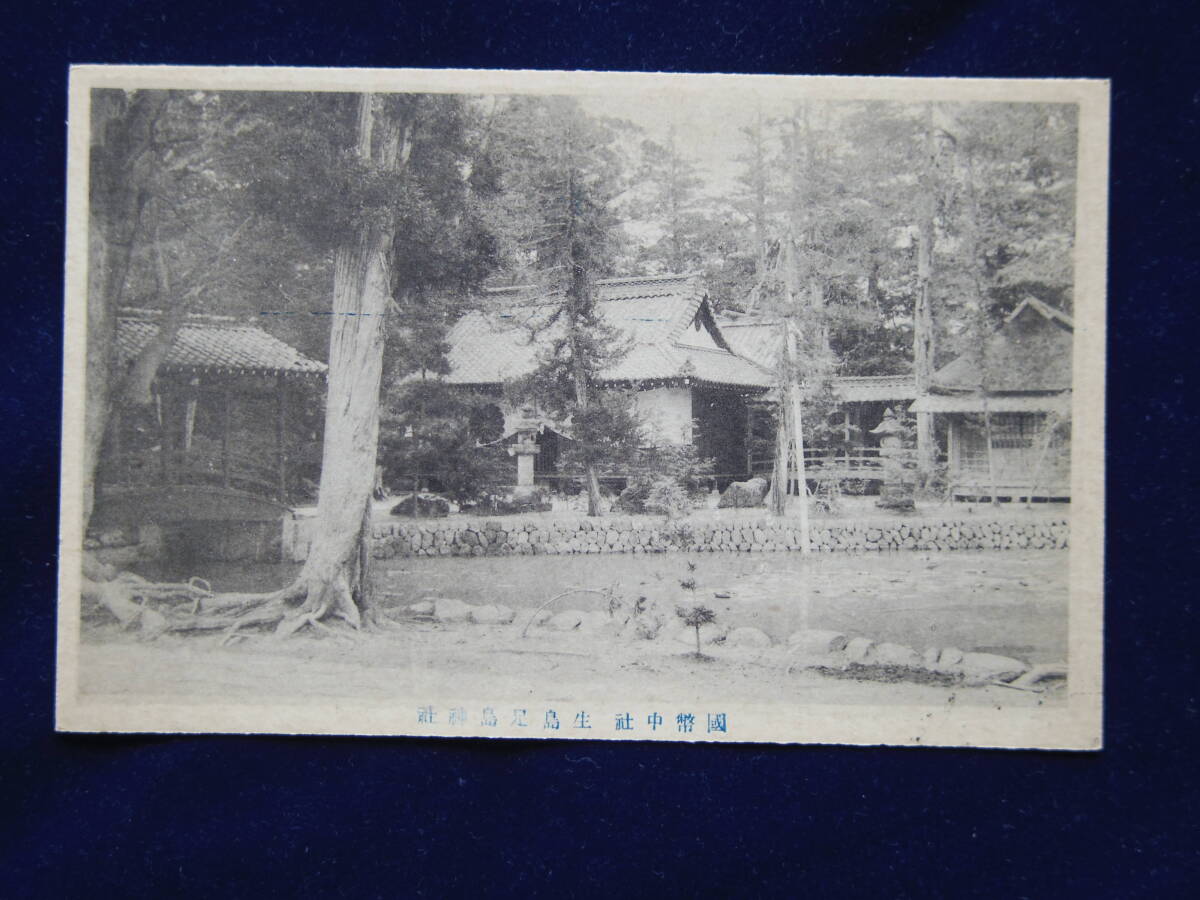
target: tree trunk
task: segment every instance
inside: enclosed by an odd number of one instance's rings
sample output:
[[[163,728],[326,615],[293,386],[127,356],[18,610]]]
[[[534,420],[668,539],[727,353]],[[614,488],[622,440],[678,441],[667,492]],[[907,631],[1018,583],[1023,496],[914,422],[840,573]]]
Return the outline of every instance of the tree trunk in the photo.
[[[378,439],[384,339],[384,318],[391,295],[390,268],[394,226],[377,222],[359,225],[352,241],[338,249],[335,258],[326,412],[316,528],[306,562],[294,583],[273,594],[216,596],[208,603],[204,614],[172,626],[177,631],[228,626],[231,635],[244,625],[275,625],[276,635],[287,635],[307,625],[322,626],[322,618],[339,617],[355,628],[375,624],[368,578],[371,494],[374,483]],[[365,93],[360,100],[358,147],[360,157],[381,172],[397,169],[401,133],[395,122],[376,118],[374,96]]]
[[[139,92],[127,100],[117,92],[97,91],[93,95],[89,189],[87,348],[85,378],[83,471],[83,529],[86,534],[94,502],[96,470],[112,406],[111,383],[114,375],[116,314],[124,294],[132,252],[148,196],[140,183],[140,163],[149,151],[152,128],[168,98],[165,92]]]
[[[588,460],[585,467],[585,481],[588,500],[588,517],[599,517],[602,513],[600,486],[597,471],[594,463]],[[582,409],[587,409],[590,401],[590,393],[588,389],[586,373],[583,372],[583,362],[578,358],[576,350],[572,348],[572,366],[577,405]],[[574,328],[573,322],[569,327]]]
[[[929,390],[932,381],[934,352],[931,286],[933,263],[935,192],[934,166],[935,157],[932,104],[927,104],[924,113],[925,143],[924,163],[920,177],[922,190],[918,220],[917,296],[915,303],[913,327],[913,352],[915,385],[918,396],[924,396]],[[935,468],[936,456],[932,413],[917,413],[918,469],[926,480]]]
[[[794,378],[790,378],[788,387],[792,438],[795,463],[799,510],[800,549],[802,554],[809,553],[809,509],[805,468],[801,397],[799,388]],[[796,338],[791,322],[785,322],[786,336],[785,344],[788,364],[790,369],[795,358]]]
[[[377,455],[384,338],[384,318],[391,293],[389,264],[393,238],[391,225],[360,225],[355,241],[338,249],[335,259],[333,313],[331,325],[327,401],[316,531],[309,554],[297,581],[304,587],[306,613],[315,620],[332,613],[358,627],[369,604],[370,585],[366,575],[370,536],[369,513]],[[398,132],[392,123],[375,122],[373,95],[367,94],[360,99],[359,153],[367,160],[375,159],[380,169],[394,167]],[[377,130],[382,133],[382,161],[372,150],[372,134]]]
[[[791,437],[789,406],[789,386],[791,379],[788,357],[786,335],[781,339],[778,387],[778,394],[776,432],[776,443],[771,492],[771,509],[774,516],[785,516],[787,497],[789,490],[789,456]]]

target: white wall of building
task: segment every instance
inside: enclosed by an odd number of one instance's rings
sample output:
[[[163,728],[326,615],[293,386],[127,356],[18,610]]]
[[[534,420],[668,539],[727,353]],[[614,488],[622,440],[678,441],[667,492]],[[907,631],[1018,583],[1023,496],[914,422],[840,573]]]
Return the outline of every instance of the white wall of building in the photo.
[[[662,387],[638,391],[635,395],[635,408],[648,440],[653,443],[691,443],[693,436],[692,430],[693,424],[692,393],[690,387]]]

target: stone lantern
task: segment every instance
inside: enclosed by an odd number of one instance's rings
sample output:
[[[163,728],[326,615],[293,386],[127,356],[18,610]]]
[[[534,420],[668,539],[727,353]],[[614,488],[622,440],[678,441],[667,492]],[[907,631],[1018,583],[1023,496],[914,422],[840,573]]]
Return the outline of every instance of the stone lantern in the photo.
[[[516,442],[508,447],[508,454],[517,458],[517,494],[528,494],[533,490],[535,479],[535,459],[540,449],[536,439],[541,425],[532,406],[523,406],[509,425],[516,438]]]
[[[882,421],[870,433],[880,436],[880,446],[882,450],[893,450],[902,448],[903,442],[902,436],[904,432],[903,427],[891,408],[886,408]]]
[[[883,419],[870,433],[880,437],[880,455],[882,459],[884,476],[880,497],[876,505],[881,508],[897,510],[911,510],[915,508],[915,481],[908,456],[904,451],[903,440],[905,430],[892,408],[887,408],[884,413]]]

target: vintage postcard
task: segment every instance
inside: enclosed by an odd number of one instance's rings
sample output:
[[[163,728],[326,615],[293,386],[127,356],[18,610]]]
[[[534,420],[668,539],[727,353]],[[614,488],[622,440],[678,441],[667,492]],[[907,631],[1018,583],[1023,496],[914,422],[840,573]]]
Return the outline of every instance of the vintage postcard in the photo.
[[[1099,749],[1101,742],[1105,287],[1109,90],[1107,82],[682,75],[623,73],[79,66],[71,75],[57,699],[57,727],[63,731],[292,733]]]

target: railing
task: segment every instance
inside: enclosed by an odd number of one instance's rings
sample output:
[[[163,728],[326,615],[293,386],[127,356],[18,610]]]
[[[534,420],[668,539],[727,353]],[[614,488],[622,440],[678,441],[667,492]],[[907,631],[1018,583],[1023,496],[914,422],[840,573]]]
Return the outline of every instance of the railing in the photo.
[[[106,459],[99,474],[100,486],[145,487],[160,485],[193,485],[218,486],[283,501],[287,492],[273,453],[266,458],[233,452],[224,453],[196,449],[165,451],[154,449],[126,452],[117,457]]]
[[[807,447],[804,452],[806,479],[849,480],[854,479],[881,480],[885,477],[884,470],[888,465],[898,465],[906,468],[917,463],[917,451],[912,448],[898,448],[885,450],[881,448],[857,448],[852,452]],[[751,469],[754,474],[770,474],[774,466],[774,457],[752,459]]]

